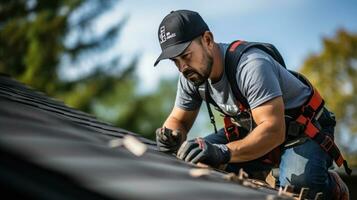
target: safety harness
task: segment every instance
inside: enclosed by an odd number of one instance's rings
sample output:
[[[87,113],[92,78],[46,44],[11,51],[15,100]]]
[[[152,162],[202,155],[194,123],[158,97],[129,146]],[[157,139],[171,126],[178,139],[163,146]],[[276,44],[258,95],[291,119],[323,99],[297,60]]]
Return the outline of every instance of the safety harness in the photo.
[[[352,171],[348,166],[346,161],[332,138],[328,135],[322,132],[317,122],[324,108],[324,101],[319,93],[304,76],[294,71],[287,70],[305,84],[310,87],[311,93],[306,102],[299,109],[294,109],[295,117],[288,125],[287,132],[297,136],[302,136],[304,135],[316,142],[327,153],[331,156],[339,167],[344,166],[346,173],[350,175]],[[247,50],[254,47],[264,51],[274,58],[279,64],[286,68],[286,66],[282,57],[278,50],[271,44],[265,43],[249,42],[238,40],[231,43],[226,51],[225,62],[225,71],[233,93],[238,103],[239,112],[237,117],[251,115],[250,108],[246,98],[242,94],[239,89],[236,80],[237,67],[241,57]],[[232,122],[233,116],[230,116],[224,113],[214,101],[211,97],[208,90],[208,83],[206,82],[202,92],[202,87],[198,88],[200,95],[206,102],[208,112],[216,133],[217,133],[214,117],[209,104],[212,103],[217,110],[224,114],[224,130],[228,141],[232,141],[238,139],[240,135],[237,125]],[[275,157],[280,157],[280,147],[278,147],[263,157],[263,160],[268,163],[276,164],[281,161]],[[291,110],[286,110],[285,113],[291,113]]]

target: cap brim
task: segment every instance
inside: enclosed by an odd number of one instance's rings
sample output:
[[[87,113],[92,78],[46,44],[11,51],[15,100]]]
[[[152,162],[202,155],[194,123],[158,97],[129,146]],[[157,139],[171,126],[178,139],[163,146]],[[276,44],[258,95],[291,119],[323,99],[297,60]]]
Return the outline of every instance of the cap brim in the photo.
[[[155,67],[161,60],[166,59],[176,57],[183,53],[188,46],[190,45],[191,41],[187,41],[189,42],[186,42],[178,44],[168,47],[162,51],[162,52],[155,62],[154,65]]]

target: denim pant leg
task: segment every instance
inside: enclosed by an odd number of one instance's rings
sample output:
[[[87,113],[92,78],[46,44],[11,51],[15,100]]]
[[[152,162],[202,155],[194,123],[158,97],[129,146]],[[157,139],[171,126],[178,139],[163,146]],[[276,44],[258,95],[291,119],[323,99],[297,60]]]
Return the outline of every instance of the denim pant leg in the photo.
[[[303,187],[308,187],[310,190],[310,194],[313,198],[317,192],[323,192],[326,198],[327,197],[331,196],[330,193],[334,187],[329,174],[328,173],[328,168],[332,165],[332,160],[329,155],[325,153],[319,145],[315,141],[309,140],[301,145],[284,150],[281,159],[279,175],[279,181],[281,186],[289,185],[293,185],[297,192]]]
[[[213,144],[227,144],[228,142],[228,141],[225,135],[224,128],[220,128],[222,129],[219,129],[217,133],[213,133],[208,135],[204,137],[205,140]]]
[[[267,171],[271,170],[272,166],[261,162],[262,161],[256,160],[252,160],[252,161],[240,163],[232,163],[228,164],[226,170],[224,171],[238,173],[241,168],[251,176],[251,175],[256,173],[257,172]],[[228,142],[224,132],[223,128],[217,131],[217,133],[213,133],[205,137],[204,139],[209,142],[215,144],[227,144]]]
[[[328,168],[332,165],[333,159],[313,140],[309,139],[303,144],[293,147],[287,149],[282,152],[279,175],[279,181],[281,186],[290,185],[294,185],[298,192],[302,187],[307,187],[311,190],[309,194],[312,199],[317,192],[323,192],[325,199],[331,198],[331,193],[336,184],[332,179],[328,172]],[[321,132],[330,135],[333,139],[334,131],[334,122],[330,123],[328,118],[329,114],[327,110],[325,110],[320,123],[322,126]]]

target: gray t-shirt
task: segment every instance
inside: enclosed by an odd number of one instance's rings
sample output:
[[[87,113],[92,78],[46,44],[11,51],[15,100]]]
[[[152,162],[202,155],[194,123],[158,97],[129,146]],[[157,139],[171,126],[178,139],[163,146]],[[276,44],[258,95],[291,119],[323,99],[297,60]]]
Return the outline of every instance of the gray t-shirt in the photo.
[[[278,96],[282,96],[285,105],[285,109],[295,108],[302,105],[306,100],[310,94],[310,88],[302,83],[269,55],[260,49],[252,48],[243,54],[237,68],[236,80],[237,80],[238,87],[242,94],[247,100],[251,109],[253,109],[266,102]],[[237,106],[238,104],[233,94],[228,80],[224,71],[224,73],[219,81],[212,84],[209,79],[209,91],[212,98],[222,110],[224,112],[229,115],[234,116],[238,115],[239,110]],[[180,74],[175,104],[176,106],[185,110],[195,110],[199,108],[202,102],[202,99],[197,88],[181,74]],[[226,50],[229,44],[225,44],[219,43],[220,51],[224,59]]]

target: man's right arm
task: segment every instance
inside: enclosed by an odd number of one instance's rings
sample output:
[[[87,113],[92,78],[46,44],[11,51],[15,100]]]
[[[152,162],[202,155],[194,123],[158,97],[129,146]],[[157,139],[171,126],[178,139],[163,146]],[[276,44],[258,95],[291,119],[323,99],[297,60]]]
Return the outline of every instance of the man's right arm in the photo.
[[[170,153],[175,153],[183,142],[186,140],[188,132],[189,132],[197,116],[202,100],[198,93],[197,94],[197,89],[180,74],[175,102],[175,105],[169,116],[167,118],[163,125],[163,127],[156,130],[156,138],[158,149],[163,152]]]
[[[199,110],[200,109],[193,110],[191,111],[185,110],[176,106],[175,106],[163,125],[163,127],[165,127],[175,131],[178,130],[182,137],[182,142],[187,139],[187,135],[193,124],[198,114]]]

